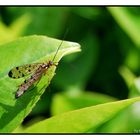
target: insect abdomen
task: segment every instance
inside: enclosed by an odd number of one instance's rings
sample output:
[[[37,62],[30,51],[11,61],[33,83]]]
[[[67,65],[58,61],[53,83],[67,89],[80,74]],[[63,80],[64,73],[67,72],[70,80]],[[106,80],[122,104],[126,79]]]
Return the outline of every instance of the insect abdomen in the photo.
[[[36,73],[33,74],[29,79],[24,82],[25,83],[21,85],[17,91],[15,95],[15,97],[16,99],[23,95],[26,90],[28,90],[28,88],[29,88],[42,76],[42,72],[43,73],[45,69],[40,69],[42,70],[38,69],[36,72]]]

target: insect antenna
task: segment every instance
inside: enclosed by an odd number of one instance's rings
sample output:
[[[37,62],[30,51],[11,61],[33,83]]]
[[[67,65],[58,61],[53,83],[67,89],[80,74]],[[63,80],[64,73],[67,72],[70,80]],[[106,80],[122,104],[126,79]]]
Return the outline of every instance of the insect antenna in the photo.
[[[54,58],[55,59],[58,52],[64,40],[64,39],[66,36],[68,32],[68,27],[63,36],[63,38],[60,44],[57,49],[55,54],[52,60],[52,62],[54,62]]]
[[[54,60],[62,44],[64,40],[62,40],[58,48],[57,49],[57,50],[52,60],[53,63],[54,61]]]

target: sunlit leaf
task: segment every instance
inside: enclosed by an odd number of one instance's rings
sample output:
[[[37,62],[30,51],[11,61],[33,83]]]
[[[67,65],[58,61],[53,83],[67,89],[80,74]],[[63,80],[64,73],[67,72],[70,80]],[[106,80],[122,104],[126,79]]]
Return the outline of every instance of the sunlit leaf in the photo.
[[[16,128],[31,111],[32,109],[40,98],[41,95],[49,84],[51,80],[55,73],[54,72],[56,68],[55,66],[52,66],[41,79],[37,85],[31,90],[28,90],[23,96],[18,99],[15,99],[15,93],[17,90],[19,85],[23,83],[24,79],[24,77],[16,80],[11,78],[8,76],[8,72],[14,67],[19,66],[26,64],[31,64],[37,62],[44,63],[42,62],[46,63],[53,58],[56,51],[58,47],[62,41],[60,40],[55,39],[43,36],[39,36],[35,35],[34,36],[24,37],[9,43],[0,46],[0,67],[1,65],[0,72],[0,132],[10,132]],[[70,42],[64,41],[54,61],[57,62],[65,55],[74,52],[80,51],[79,44]]]
[[[103,123],[107,122],[109,120],[118,113],[118,112],[132,104],[138,101],[140,101],[140,97],[136,97],[138,98],[135,98],[119,101],[107,103],[89,107],[84,108],[77,110],[72,111],[61,114],[50,118],[35,124],[31,126],[24,131],[22,132],[31,133],[81,133],[90,132],[90,130],[94,129]]]

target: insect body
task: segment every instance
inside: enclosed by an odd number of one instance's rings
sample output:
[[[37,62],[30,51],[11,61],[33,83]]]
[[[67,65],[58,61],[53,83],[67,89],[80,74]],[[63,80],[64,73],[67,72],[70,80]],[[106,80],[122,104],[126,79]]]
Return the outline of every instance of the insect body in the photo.
[[[50,66],[55,65],[52,61],[50,61],[46,64],[40,64],[38,69],[33,73],[29,79],[25,80],[24,84],[20,85],[20,86],[15,95],[15,98],[17,98],[21,96],[27,89],[28,91],[28,88],[38,80],[40,79],[43,73],[45,73]]]
[[[26,74],[30,74],[32,70],[29,68],[33,67],[35,70],[29,79],[25,80],[23,84],[20,85],[15,95],[15,98],[19,98],[20,96],[24,94],[24,92],[30,88],[33,84],[41,78],[41,77],[48,69],[49,68],[54,65],[55,66],[57,65],[52,61],[47,62],[49,63],[43,64],[45,63],[39,64],[31,64],[25,65],[18,67],[17,67],[13,69],[10,71],[8,75],[9,75],[9,77],[15,78],[19,78],[28,75]],[[15,76],[13,77],[13,74],[15,69],[17,70],[16,72],[18,73],[22,73],[23,74],[20,74],[20,77],[16,77]],[[23,67],[25,71],[24,70],[24,74],[22,72],[18,71],[20,69],[22,68]]]
[[[30,88],[36,81],[40,79],[43,74],[52,66],[56,66],[56,63],[55,65],[54,60],[63,42],[63,39],[62,41],[57,49],[57,50],[52,60],[45,64],[43,63],[29,64],[17,67],[14,68],[10,70],[8,74],[10,76],[8,77],[14,78],[14,79],[23,77],[28,75],[31,74],[31,77],[29,79],[25,80],[23,84],[20,85],[15,95],[15,98],[19,98],[20,96],[24,94],[24,92]]]
[[[63,42],[63,40],[62,41],[57,49],[55,54],[52,60],[47,63],[39,63],[29,64],[17,67],[14,68],[10,70],[8,74],[10,76],[8,77],[14,78],[14,79],[23,77],[28,75],[31,74],[31,77],[25,80],[23,84],[20,85],[15,95],[15,98],[18,98],[25,93],[25,91],[29,89],[34,83],[40,79],[43,74],[47,72],[48,69],[52,66],[57,66],[55,62],[54,61],[55,58]],[[64,37],[63,38],[65,37],[66,33],[65,31]]]

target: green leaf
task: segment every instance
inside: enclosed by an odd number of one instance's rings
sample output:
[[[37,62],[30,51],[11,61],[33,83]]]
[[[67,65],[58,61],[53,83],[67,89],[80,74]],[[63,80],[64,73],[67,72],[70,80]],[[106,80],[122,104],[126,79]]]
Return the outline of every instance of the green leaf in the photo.
[[[140,29],[140,22],[139,15],[135,14],[132,14],[131,10],[130,12],[130,7],[129,9],[125,7],[108,7],[108,9],[111,13],[115,19],[122,28],[128,35],[137,46],[138,47],[140,47],[140,39],[139,35]]]
[[[51,107],[51,111],[52,115],[57,115],[62,113],[65,112],[78,109],[85,107],[91,106],[99,104],[108,102],[115,101],[116,99],[112,97],[106,95],[93,92],[81,92],[83,93],[76,91],[71,91],[72,93],[73,94],[69,93],[64,93],[66,92],[61,93],[57,93],[53,98]]]
[[[26,14],[24,15],[23,15],[17,19],[12,23],[11,24],[10,26],[6,26],[4,23],[0,22],[0,31],[1,29],[0,36],[1,36],[0,40],[0,44],[8,42],[13,40],[19,37],[25,30],[30,21],[30,16]]]
[[[140,127],[140,110],[139,105],[140,107],[140,102],[137,102],[135,103],[124,110],[118,113],[117,114],[117,115],[107,122],[105,123],[96,130],[95,132],[108,133],[138,133],[138,131]],[[126,80],[128,84],[130,90],[129,91],[129,98],[136,97],[140,96],[140,78],[135,78],[135,80],[134,81],[132,73],[129,70],[124,67],[123,66],[121,71],[123,76]],[[132,79],[131,84],[128,80]],[[126,75],[125,73],[126,71]],[[133,81],[133,85],[132,83]]]
[[[77,133],[90,132],[90,130],[95,128],[104,123],[110,119],[114,116],[120,111],[130,105],[138,101],[140,101],[140,97],[136,97],[138,98],[135,98],[119,101],[108,103],[98,105],[84,108],[77,110],[76,110],[61,114],[45,120],[33,125],[25,130],[24,133],[48,133]]]
[[[58,47],[62,41],[60,40],[55,39],[43,36],[39,36],[35,35],[34,36],[24,37],[9,43],[0,46],[0,67],[1,65],[0,72],[0,132],[10,132],[14,130],[23,120],[31,111],[32,109],[40,98],[41,94],[44,92],[45,88],[49,85],[50,81],[54,75],[54,72],[56,68],[57,67],[53,66],[47,70],[46,74],[42,77],[38,84],[31,90],[29,90],[21,97],[17,99],[15,99],[15,93],[17,90],[19,85],[22,84],[25,79],[23,78],[17,79],[13,79],[7,76],[8,73],[13,67],[22,65],[26,64],[30,64],[38,62],[41,63],[46,63],[53,58],[56,51]],[[62,45],[56,56],[55,60],[53,61],[58,62],[64,55],[75,52],[80,51],[80,47],[79,44],[71,42],[65,41],[63,41]]]
[[[130,109],[129,107],[119,112],[112,118],[111,119],[100,126],[95,130],[94,129],[95,134],[96,132],[101,133],[130,133],[130,132],[132,133],[135,132],[130,130],[131,128],[130,124],[131,125],[130,121],[132,121],[132,118],[130,116]]]

